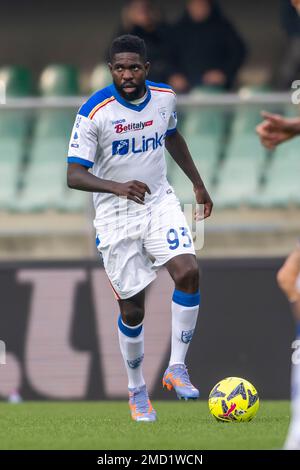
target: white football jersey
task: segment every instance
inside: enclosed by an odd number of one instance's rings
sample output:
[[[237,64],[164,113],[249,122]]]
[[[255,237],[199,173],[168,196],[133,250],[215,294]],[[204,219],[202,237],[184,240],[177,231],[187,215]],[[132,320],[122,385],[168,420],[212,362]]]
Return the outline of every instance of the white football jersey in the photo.
[[[73,129],[69,147],[68,158],[68,163],[78,163],[86,167],[91,168],[94,175],[100,178],[120,182],[126,182],[132,180],[138,180],[147,184],[151,191],[151,195],[145,194],[145,206],[148,207],[161,201],[167,193],[172,191],[166,176],[166,166],[164,150],[165,146],[164,140],[166,136],[176,131],[177,118],[176,113],[176,97],[172,89],[167,85],[147,81],[147,98],[140,104],[133,104],[123,99],[117,91],[113,84],[93,94],[79,110]],[[94,193],[93,197],[96,213],[95,224],[113,217],[119,205],[119,197],[110,193]],[[128,211],[134,211],[142,207],[133,201],[128,201]]]

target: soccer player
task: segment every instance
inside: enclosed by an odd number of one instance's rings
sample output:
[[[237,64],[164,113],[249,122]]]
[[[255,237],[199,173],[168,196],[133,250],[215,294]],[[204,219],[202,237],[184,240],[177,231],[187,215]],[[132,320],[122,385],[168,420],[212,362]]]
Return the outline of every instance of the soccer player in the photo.
[[[163,377],[163,385],[169,390],[174,389],[180,399],[198,399],[199,391],[191,384],[185,363],[185,358],[196,324],[200,300],[198,267],[191,233],[179,202],[166,178],[165,147],[192,182],[197,203],[204,206],[203,218],[208,217],[212,209],[212,202],[195,165],[183,138],[176,129],[176,99],[173,90],[166,84],[150,82],[146,80],[150,65],[146,57],[145,42],[136,36],[124,35],[115,39],[111,45],[109,66],[113,81],[111,85],[93,94],[79,110],[72,133],[68,157],[68,187],[93,192],[95,211],[96,244],[102,256],[105,269],[119,304],[121,314],[118,323],[119,342],[128,377],[129,403],[132,418],[137,421],[155,421],[156,413],[150,402],[142,370],[144,354],[144,330],[143,326],[145,287],[154,280],[158,266],[165,266],[176,285],[172,299],[172,324],[171,355],[169,365]],[[196,221],[201,217],[198,211]]]
[[[296,330],[297,340],[300,340],[300,244],[298,244],[294,250],[289,256],[280,270],[277,275],[277,282],[289,301],[296,320]],[[285,118],[279,115],[263,112],[264,121],[258,125],[256,129],[263,145],[270,150],[274,149],[278,145],[300,134],[300,118]],[[292,417],[284,448],[288,450],[296,449],[300,449],[300,371],[299,354],[294,356],[296,360],[292,364],[291,384],[292,396]]]

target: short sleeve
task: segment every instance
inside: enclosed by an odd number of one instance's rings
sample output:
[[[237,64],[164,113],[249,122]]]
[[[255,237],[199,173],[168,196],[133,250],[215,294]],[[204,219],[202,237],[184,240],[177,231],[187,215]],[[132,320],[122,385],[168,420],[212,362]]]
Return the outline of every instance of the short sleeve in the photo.
[[[78,163],[86,167],[91,168],[94,163],[96,155],[98,143],[98,129],[96,123],[92,120],[78,113],[73,128],[69,145],[68,156],[68,163]]]
[[[166,134],[167,136],[172,134],[176,132],[177,122],[176,102],[176,97],[174,94],[172,101],[171,108],[171,112],[168,124],[168,129]]]

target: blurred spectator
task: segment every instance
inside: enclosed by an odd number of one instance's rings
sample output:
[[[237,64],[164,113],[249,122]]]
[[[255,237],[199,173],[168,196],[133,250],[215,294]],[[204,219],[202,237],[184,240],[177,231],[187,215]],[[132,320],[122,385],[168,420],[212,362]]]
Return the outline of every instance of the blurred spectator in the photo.
[[[291,0],[292,5],[293,5],[299,14],[300,14],[300,0]]]
[[[173,29],[172,52],[171,59],[173,72],[168,80],[177,92],[185,92],[194,87],[200,85],[216,86],[226,88],[231,88],[238,70],[243,62],[246,54],[244,43],[232,25],[224,16],[214,0],[188,0],[185,12]]]
[[[122,23],[116,35],[130,34],[137,35],[145,41],[148,54],[148,58],[151,63],[148,79],[158,82],[165,82],[170,74],[170,68],[168,64],[169,52],[169,35],[170,27],[162,21],[160,13],[150,0],[129,0],[125,6],[122,13]]]
[[[290,88],[292,81],[296,79],[300,69],[300,0],[281,0],[281,23],[288,37],[288,46],[286,52],[285,52],[283,61],[280,67],[278,77],[275,79],[277,87],[281,89],[286,89]]]

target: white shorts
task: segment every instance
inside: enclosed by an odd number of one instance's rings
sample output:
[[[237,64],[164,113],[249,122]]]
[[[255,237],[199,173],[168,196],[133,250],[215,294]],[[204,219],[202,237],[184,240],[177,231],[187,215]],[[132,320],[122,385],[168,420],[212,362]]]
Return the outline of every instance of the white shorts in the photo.
[[[170,193],[158,204],[154,207],[148,208],[144,206],[138,209],[139,215],[131,215],[127,214],[126,219],[122,218],[113,226],[107,227],[103,225],[96,227],[96,245],[102,256],[105,269],[117,298],[123,299],[130,298],[142,290],[156,278],[156,270],[172,258],[181,254],[195,254],[192,235],[184,214],[181,209],[180,203],[174,193]]]

